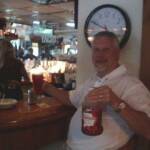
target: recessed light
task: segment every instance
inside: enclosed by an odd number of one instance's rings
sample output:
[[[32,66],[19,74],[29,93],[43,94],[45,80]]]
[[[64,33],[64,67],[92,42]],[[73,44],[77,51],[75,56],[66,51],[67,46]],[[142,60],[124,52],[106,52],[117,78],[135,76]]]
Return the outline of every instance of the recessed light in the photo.
[[[14,10],[12,9],[5,9],[6,14],[7,13],[10,13]]]
[[[36,20],[34,20],[33,23],[35,25],[39,25],[40,23],[40,21]]]
[[[34,2],[40,4],[48,4],[50,0],[32,0],[32,2]]]
[[[67,21],[66,26],[71,27],[75,27],[75,23],[73,22],[68,22]]]

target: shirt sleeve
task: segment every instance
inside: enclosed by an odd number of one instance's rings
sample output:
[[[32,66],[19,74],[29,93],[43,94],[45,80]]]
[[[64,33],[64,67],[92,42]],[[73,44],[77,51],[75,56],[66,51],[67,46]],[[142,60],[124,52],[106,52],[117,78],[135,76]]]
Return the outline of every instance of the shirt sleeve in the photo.
[[[146,113],[149,118],[150,116],[150,93],[147,88],[146,88],[142,82],[138,82],[140,83],[136,84],[133,86],[129,88],[128,89],[123,96],[123,99],[133,108],[138,111],[140,111]]]
[[[79,107],[82,102],[83,96],[83,92],[82,94],[83,90],[83,87],[80,87],[72,93],[70,95],[70,100],[73,105],[77,108]]]

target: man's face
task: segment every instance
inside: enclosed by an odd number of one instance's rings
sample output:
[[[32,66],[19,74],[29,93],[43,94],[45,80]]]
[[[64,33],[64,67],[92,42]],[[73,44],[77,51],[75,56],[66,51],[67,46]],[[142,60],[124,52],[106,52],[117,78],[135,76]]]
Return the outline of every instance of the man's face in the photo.
[[[119,47],[117,45],[116,41],[114,39],[107,37],[98,37],[96,38],[95,38],[92,44],[92,60],[97,72],[99,76],[103,76],[109,73],[115,69],[116,68],[117,68],[119,64],[118,65],[120,51]]]

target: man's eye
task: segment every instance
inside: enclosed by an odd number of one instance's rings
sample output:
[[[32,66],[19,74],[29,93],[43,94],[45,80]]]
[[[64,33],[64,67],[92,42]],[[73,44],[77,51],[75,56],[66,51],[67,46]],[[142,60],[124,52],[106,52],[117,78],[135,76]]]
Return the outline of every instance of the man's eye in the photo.
[[[102,49],[93,49],[94,52],[102,52],[109,51],[111,49],[109,48],[104,48]]]
[[[100,50],[98,49],[93,49],[93,52],[98,52]]]
[[[109,51],[111,49],[109,48],[106,48],[102,49],[102,51]]]

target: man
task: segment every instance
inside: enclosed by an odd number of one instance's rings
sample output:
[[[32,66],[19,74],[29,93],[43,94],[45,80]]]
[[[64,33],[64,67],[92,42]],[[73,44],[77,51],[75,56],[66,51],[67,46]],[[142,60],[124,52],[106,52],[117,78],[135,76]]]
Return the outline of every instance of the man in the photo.
[[[80,88],[76,90],[74,96],[70,97],[70,101],[68,94],[62,90],[58,90],[50,85],[46,83],[43,85],[43,89],[48,93],[55,97],[61,101],[65,104],[73,104],[77,109],[77,110],[71,120],[68,134],[68,138],[67,143],[71,150],[133,150],[132,138],[134,134],[139,134],[149,139],[150,139],[150,100],[150,93],[140,81],[134,77],[130,76],[127,71],[124,65],[119,65],[119,60],[120,52],[119,43],[115,35],[110,32],[105,31],[95,35],[94,39],[92,43],[92,60],[96,70],[96,74],[89,78]],[[84,134],[81,129],[81,117],[82,105],[83,101],[87,98],[91,100],[91,103],[97,101],[98,105],[100,102],[104,108],[102,116],[103,134],[96,136],[89,136]],[[96,88],[93,87],[97,84]],[[99,105],[96,106],[99,107]]]
[[[33,60],[34,58],[36,61],[37,57],[33,54],[33,49],[31,47],[28,49],[28,53],[24,56],[24,60],[29,59]]]

